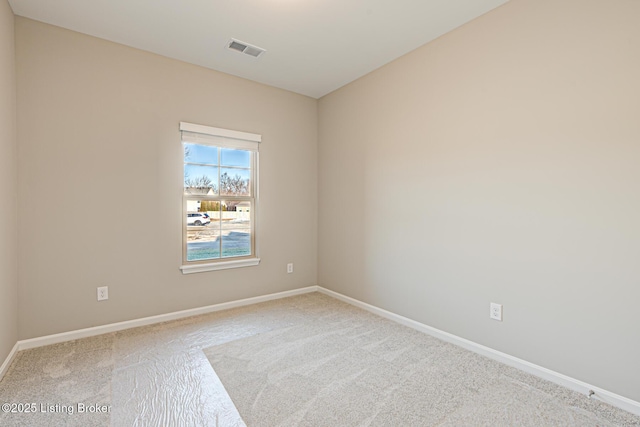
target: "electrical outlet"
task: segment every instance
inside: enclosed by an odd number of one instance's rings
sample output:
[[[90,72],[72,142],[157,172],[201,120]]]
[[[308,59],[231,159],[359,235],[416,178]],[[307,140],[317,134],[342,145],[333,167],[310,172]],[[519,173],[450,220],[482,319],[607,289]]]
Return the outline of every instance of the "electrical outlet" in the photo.
[[[292,272],[293,274],[294,268],[293,263],[288,263],[287,266],[287,273],[291,274]]]
[[[98,287],[97,290],[97,300],[100,301],[104,300],[108,300],[108,286],[103,286],[105,287]]]
[[[502,304],[492,303],[490,305],[490,318],[498,321],[502,321]]]

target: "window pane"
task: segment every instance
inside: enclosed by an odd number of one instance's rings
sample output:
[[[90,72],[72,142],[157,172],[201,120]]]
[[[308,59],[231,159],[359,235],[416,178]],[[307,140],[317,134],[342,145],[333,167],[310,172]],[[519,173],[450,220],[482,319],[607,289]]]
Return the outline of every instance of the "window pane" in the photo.
[[[187,200],[186,225],[187,242],[186,253],[187,261],[198,261],[251,255],[252,251],[251,222],[252,201],[243,201]]]
[[[222,148],[221,151],[221,166],[234,166],[241,167],[250,168],[251,155],[250,151],[230,149],[226,149]]]
[[[221,230],[222,252],[222,257],[230,257],[251,255],[251,202],[247,201],[237,202],[239,201],[226,201],[224,204],[226,211],[222,212]]]
[[[185,164],[184,173],[184,178],[185,194],[206,194],[213,195],[218,193],[218,167],[212,166],[205,166]]]
[[[222,236],[222,257],[227,257],[246,256],[251,255],[251,238],[250,229],[233,229],[227,234]]]
[[[220,244],[219,240],[214,240],[210,241],[195,241],[187,243],[187,261],[197,261],[220,258]]]
[[[216,165],[218,164],[218,147],[189,143],[184,143],[184,163],[192,163]]]
[[[187,228],[187,261],[196,261],[210,259],[220,258],[220,237],[219,218],[219,212],[209,211],[207,209],[216,207],[207,204],[214,203],[207,201],[199,202],[201,212],[187,212],[186,218]],[[190,202],[198,203],[194,201],[187,201]]]
[[[251,173],[250,169],[228,168],[221,168],[220,183],[220,195],[231,195],[235,196],[246,195],[250,195],[250,181]]]

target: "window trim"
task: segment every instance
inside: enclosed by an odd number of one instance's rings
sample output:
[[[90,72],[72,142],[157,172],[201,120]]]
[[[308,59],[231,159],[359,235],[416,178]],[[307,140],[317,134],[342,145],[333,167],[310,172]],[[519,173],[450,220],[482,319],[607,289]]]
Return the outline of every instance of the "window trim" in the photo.
[[[185,216],[187,212],[187,201],[194,198],[185,194],[183,186],[182,195],[182,259],[180,269],[183,274],[187,274],[226,269],[246,267],[258,265],[260,261],[258,248],[257,227],[259,192],[258,178],[259,172],[259,144],[262,139],[261,135],[250,133],[182,122],[180,124],[181,144],[188,143],[202,144],[216,146],[220,148],[228,148],[252,151],[252,162],[251,166],[253,183],[252,204],[250,213],[252,233],[251,237],[253,253],[247,256],[203,260],[199,261],[186,261],[187,233],[187,220]],[[233,195],[223,198],[234,199]]]
[[[198,264],[182,265],[180,268],[183,274],[199,273],[201,272],[246,267],[258,265],[260,262],[260,258],[256,257],[251,257],[251,258],[222,261],[212,263]]]
[[[180,122],[180,131],[184,131],[196,133],[198,134],[230,138],[238,140],[251,141],[251,142],[260,143],[262,135],[244,132],[213,127],[195,124],[184,122]],[[257,152],[257,147],[255,149]]]

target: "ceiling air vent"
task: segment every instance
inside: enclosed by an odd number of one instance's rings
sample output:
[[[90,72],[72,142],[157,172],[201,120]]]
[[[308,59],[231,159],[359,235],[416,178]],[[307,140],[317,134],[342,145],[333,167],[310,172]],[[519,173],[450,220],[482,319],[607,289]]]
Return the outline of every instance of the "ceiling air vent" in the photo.
[[[231,39],[227,45],[228,49],[237,51],[256,58],[263,54],[267,50],[233,39]]]

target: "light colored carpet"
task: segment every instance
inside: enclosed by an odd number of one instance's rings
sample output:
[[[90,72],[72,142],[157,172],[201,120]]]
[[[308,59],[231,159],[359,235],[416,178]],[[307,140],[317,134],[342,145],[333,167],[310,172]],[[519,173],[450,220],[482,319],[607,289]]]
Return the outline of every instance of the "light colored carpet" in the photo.
[[[247,426],[547,426],[640,426],[640,418],[564,388],[361,310],[320,294],[310,294],[281,301],[282,306],[294,305],[304,310],[304,315],[295,323],[203,349]]]
[[[109,405],[110,413],[0,412],[0,426],[200,426],[222,427],[294,425],[332,426],[359,425],[528,425],[640,426],[640,418],[452,346],[321,295],[314,293],[92,337],[19,352],[0,385],[0,402],[73,406],[79,403]],[[219,378],[208,359],[214,362]]]

